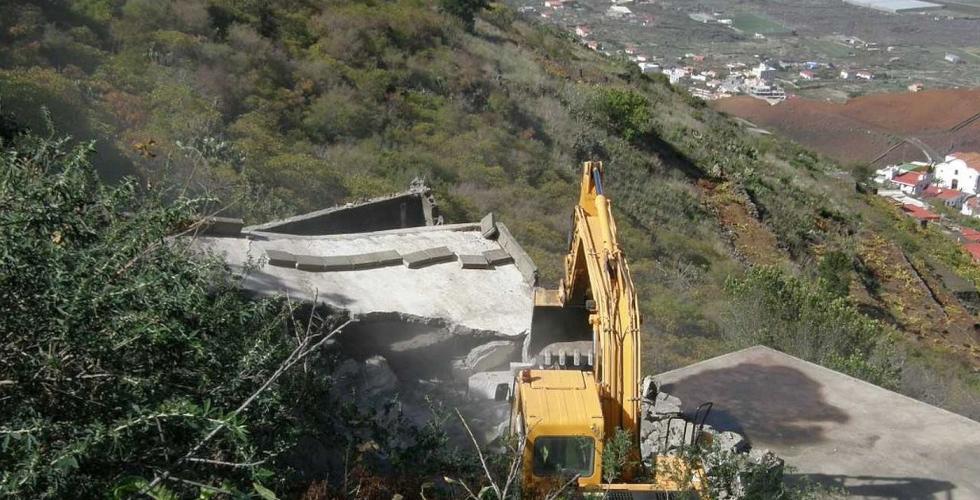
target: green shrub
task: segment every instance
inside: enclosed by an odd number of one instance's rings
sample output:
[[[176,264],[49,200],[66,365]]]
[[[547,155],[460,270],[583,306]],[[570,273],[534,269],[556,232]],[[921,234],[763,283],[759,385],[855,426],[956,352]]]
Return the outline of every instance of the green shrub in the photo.
[[[613,132],[619,135],[628,141],[633,141],[649,131],[651,119],[650,103],[647,98],[631,90],[623,90],[612,88],[601,88],[595,93],[593,105],[595,115],[601,123],[607,126]]]
[[[733,300],[725,334],[740,345],[763,344],[889,388],[897,387],[898,370],[885,328],[878,322],[863,315],[844,298],[838,296],[825,289],[771,267],[752,268],[743,278],[731,277],[725,285]]]

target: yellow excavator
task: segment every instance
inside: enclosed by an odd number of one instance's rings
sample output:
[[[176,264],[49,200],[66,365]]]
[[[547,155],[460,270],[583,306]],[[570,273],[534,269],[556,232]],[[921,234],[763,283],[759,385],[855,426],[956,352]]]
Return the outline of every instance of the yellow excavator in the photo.
[[[606,483],[603,477],[603,447],[621,429],[629,435],[631,460],[639,463],[640,391],[640,319],[636,295],[625,256],[619,245],[610,203],[603,190],[603,168],[601,162],[587,162],[583,164],[580,199],[574,210],[568,252],[564,258],[564,276],[556,290],[536,289],[532,339],[535,334],[539,315],[570,311],[580,330],[591,331],[591,348],[584,361],[578,350],[570,361],[566,351],[559,351],[557,363],[553,363],[549,351],[544,369],[527,369],[516,373],[512,395],[511,431],[521,443],[523,451],[522,481],[526,497],[537,498],[565,484],[574,484],[584,495],[620,492],[637,497],[661,498],[676,492],[688,492],[698,498],[709,498],[703,469],[677,456],[655,456],[649,471],[641,471],[632,466],[621,475],[626,482]]]

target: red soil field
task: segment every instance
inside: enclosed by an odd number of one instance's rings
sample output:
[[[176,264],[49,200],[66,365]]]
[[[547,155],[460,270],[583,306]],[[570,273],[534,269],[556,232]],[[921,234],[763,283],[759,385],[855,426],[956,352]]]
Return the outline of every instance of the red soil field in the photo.
[[[792,98],[774,106],[749,96],[740,96],[714,101],[712,106],[719,111],[751,121],[758,126],[781,134],[843,163],[868,162],[873,160],[903,137],[911,136],[919,139],[942,155],[952,151],[980,151],[980,118],[958,129],[953,128],[980,113],[980,89],[963,90],[929,90],[916,93],[892,93],[863,96],[841,103]],[[899,147],[877,163],[877,164],[926,159],[920,149],[907,144]]]

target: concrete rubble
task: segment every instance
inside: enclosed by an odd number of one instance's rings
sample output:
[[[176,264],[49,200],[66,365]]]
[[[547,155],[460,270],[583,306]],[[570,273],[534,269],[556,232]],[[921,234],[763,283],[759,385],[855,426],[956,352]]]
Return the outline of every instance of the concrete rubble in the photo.
[[[679,398],[659,390],[652,376],[647,376],[642,384],[644,398],[641,404],[641,455],[648,468],[654,464],[653,457],[657,455],[674,455],[697,450],[716,499],[766,498],[767,488],[781,485],[784,461],[768,450],[751,449],[743,435],[730,431],[718,431],[708,424],[700,425],[682,412],[683,403]]]
[[[475,347],[462,359],[453,361],[453,370],[459,374],[458,379],[468,379],[473,373],[492,370],[508,363],[520,354],[520,344],[512,341],[496,340]]]

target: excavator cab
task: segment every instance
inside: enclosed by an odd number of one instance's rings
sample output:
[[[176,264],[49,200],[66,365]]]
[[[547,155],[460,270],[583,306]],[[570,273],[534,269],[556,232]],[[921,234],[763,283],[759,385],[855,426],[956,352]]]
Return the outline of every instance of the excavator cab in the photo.
[[[515,382],[515,400],[512,408],[511,429],[524,443],[523,457],[524,469],[523,483],[526,489],[543,494],[574,478],[579,487],[596,486],[601,482],[601,458],[604,439],[604,422],[595,382],[589,373],[581,370],[524,370],[519,373]]]

